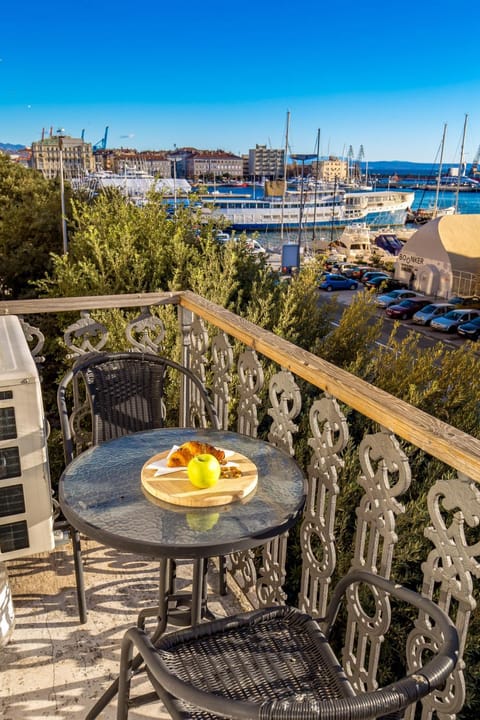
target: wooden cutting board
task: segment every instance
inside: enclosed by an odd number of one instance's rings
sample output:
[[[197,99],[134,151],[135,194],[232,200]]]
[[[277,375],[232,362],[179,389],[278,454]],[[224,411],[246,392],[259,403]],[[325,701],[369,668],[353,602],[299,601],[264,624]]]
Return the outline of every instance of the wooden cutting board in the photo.
[[[147,461],[141,470],[141,480],[143,488],[154,497],[169,503],[189,507],[207,507],[224,505],[244,498],[254,490],[257,484],[258,475],[256,466],[246,457],[238,453],[228,457],[228,461],[236,464],[241,472],[241,476],[233,478],[220,478],[214,487],[199,489],[192,485],[188,478],[186,468],[175,470],[173,472],[155,477],[156,470],[148,468],[150,464],[167,456],[170,451],[165,451],[154,456]]]

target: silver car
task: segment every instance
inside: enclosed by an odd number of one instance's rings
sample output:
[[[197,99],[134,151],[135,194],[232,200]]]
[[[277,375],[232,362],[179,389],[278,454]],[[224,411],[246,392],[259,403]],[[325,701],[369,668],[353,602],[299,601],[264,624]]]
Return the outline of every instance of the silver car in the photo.
[[[450,333],[456,331],[456,329],[460,324],[468,322],[474,318],[480,316],[480,310],[472,309],[455,309],[431,321],[430,326],[432,329]]]
[[[397,304],[403,300],[409,298],[423,298],[423,295],[412,290],[404,289],[397,289],[389,292],[385,294],[380,295],[374,300],[375,304],[379,307],[385,308],[393,304]]]
[[[414,323],[426,326],[430,324],[433,319],[444,315],[451,310],[455,309],[455,305],[450,303],[433,303],[426,306],[415,313],[412,318]]]

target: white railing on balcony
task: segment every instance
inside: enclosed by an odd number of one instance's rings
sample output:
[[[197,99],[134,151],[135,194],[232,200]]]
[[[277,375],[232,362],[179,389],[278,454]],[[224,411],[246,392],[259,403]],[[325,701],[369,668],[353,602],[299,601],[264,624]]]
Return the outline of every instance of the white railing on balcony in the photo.
[[[254,436],[262,432],[268,440],[297,458],[308,474],[308,498],[298,537],[300,561],[298,606],[314,615],[323,616],[332,582],[338,574],[357,566],[390,577],[405,533],[417,533],[420,557],[413,558],[422,591],[450,614],[460,635],[462,653],[468,648],[470,621],[478,593],[480,543],[475,533],[480,517],[480,441],[438,420],[337,367],[189,291],[181,292],[0,302],[0,312],[20,315],[33,353],[41,362],[43,350],[42,316],[56,313],[67,319],[63,337],[66,356],[72,357],[109,347],[108,331],[95,312],[110,309],[139,310],[124,323],[125,349],[162,354],[167,328],[162,313],[176,311],[182,358],[208,385],[223,427]],[[376,595],[373,608],[364,608],[354,592],[347,602],[347,629],[342,658],[356,687],[375,688],[379,658],[390,610],[388,596]],[[285,601],[286,560],[289,542],[298,540],[292,535],[267,544],[260,555],[248,551],[229,558],[229,570],[254,604],[263,605]],[[460,711],[466,698],[465,664],[462,658],[443,691],[423,701],[422,717],[454,718]],[[435,642],[435,630],[426,616],[419,616],[405,641],[410,672],[420,665],[422,652]],[[439,469],[437,478],[423,491],[423,477],[413,477],[407,454],[411,446],[420,449]],[[417,518],[420,506],[426,522],[415,527],[406,521],[414,511]],[[360,417],[369,430],[353,445]]]

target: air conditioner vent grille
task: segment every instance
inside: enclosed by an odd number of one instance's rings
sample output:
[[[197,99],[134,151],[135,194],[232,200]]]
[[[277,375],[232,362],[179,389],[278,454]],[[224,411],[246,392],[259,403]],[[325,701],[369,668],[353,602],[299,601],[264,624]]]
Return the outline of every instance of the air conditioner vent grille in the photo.
[[[0,409],[0,440],[6,440],[18,437],[17,436],[17,431],[15,419],[15,407],[5,407]]]
[[[3,553],[24,549],[29,547],[29,540],[27,522],[23,520],[17,522],[6,524],[0,526],[0,551]]]
[[[21,467],[19,451],[18,447],[8,447],[0,448],[0,480],[2,480],[21,476]]]
[[[19,484],[0,488],[0,517],[5,517],[25,513],[26,510],[25,505],[25,501],[22,484]]]

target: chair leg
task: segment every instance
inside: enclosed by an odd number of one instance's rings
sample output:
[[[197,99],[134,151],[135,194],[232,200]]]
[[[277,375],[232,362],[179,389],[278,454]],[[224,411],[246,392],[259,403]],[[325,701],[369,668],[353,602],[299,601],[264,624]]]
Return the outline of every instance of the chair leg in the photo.
[[[84,625],[87,621],[87,607],[85,589],[83,563],[81,553],[81,544],[79,531],[72,527],[70,527],[70,532],[72,543],[73,556],[75,573],[78,610],[80,623]]]
[[[132,674],[133,644],[129,639],[127,634],[123,640],[121,648],[120,669],[118,681],[117,720],[127,720],[129,708],[130,690],[131,680]]]

